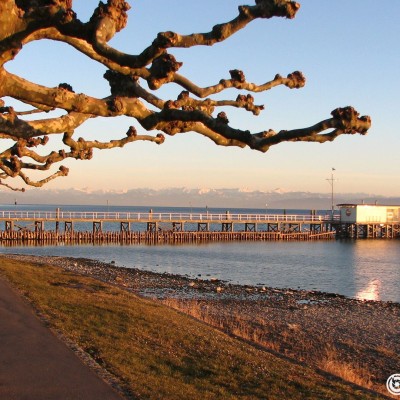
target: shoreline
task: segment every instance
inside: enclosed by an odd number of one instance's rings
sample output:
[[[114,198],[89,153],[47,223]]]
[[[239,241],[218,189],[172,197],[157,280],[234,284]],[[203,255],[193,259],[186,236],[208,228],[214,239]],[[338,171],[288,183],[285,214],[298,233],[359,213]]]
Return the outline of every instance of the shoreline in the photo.
[[[231,335],[241,338],[267,350],[291,359],[340,376],[339,370],[354,374],[346,380],[357,379],[356,383],[387,395],[385,384],[388,377],[400,370],[399,354],[400,348],[398,337],[400,330],[400,303],[354,299],[336,294],[313,291],[274,288],[232,284],[218,280],[195,279],[167,273],[159,273],[123,267],[90,259],[63,257],[17,255],[3,254],[2,256],[20,260],[54,265],[72,273],[88,275],[102,281],[113,284],[139,295],[168,305],[207,323]]]

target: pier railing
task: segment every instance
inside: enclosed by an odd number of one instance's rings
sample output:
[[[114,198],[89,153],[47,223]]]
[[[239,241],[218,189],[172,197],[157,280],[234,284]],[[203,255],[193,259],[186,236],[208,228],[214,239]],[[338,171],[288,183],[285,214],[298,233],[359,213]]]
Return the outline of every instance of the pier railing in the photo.
[[[88,212],[54,211],[16,211],[0,211],[0,220],[10,220],[31,221],[35,220],[54,221],[118,221],[141,222],[147,221],[162,222],[169,221],[218,222],[222,221],[243,222],[314,222],[332,221],[331,215],[281,214],[248,214],[218,213],[166,213],[150,212],[146,213],[130,212]],[[333,217],[336,220],[338,216]]]

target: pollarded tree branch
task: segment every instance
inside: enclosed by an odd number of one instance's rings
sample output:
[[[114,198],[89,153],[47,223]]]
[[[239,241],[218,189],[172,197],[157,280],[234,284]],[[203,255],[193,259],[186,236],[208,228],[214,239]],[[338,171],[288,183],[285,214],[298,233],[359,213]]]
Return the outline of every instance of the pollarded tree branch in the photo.
[[[6,183],[2,182],[1,178],[0,180],[0,185],[5,187],[13,191],[16,191],[25,192],[25,188],[17,188],[10,185]],[[8,176],[3,176],[6,177]],[[1,173],[0,175],[1,177]]]
[[[190,93],[198,97],[203,98],[213,94],[219,93],[226,89],[233,88],[254,92],[260,92],[269,90],[280,85],[283,85],[291,89],[299,89],[305,85],[306,79],[300,71],[296,71],[290,74],[285,78],[278,74],[272,80],[260,85],[253,83],[247,82],[243,72],[239,70],[230,70],[231,79],[227,80],[223,79],[216,85],[205,88],[201,88],[186,78],[177,74],[173,74],[171,78],[173,82],[183,87],[188,90],[181,93],[188,102]],[[160,109],[164,107],[165,102],[143,88],[139,85],[137,76],[133,75],[127,75],[109,70],[103,75],[109,82],[112,94],[118,96],[134,96],[145,100]],[[263,108],[263,106],[254,106],[249,104],[253,102],[252,96],[246,96],[246,101],[242,95],[239,95],[234,103],[230,100],[220,101],[226,103],[219,106],[230,105],[241,108],[245,101],[249,106],[245,108],[257,115]],[[193,105],[196,101],[198,105],[204,104],[204,109],[209,108],[208,103],[217,106],[219,102],[208,99],[204,103],[191,98],[191,104],[185,105]],[[151,74],[146,80],[152,80],[152,84],[157,86]],[[183,100],[182,97],[177,100]]]
[[[268,18],[277,17],[294,18],[300,6],[297,2],[285,0],[256,0],[256,6],[239,6],[239,15],[234,19],[228,22],[214,26],[210,32],[206,33],[198,33],[190,35],[181,35],[171,31],[159,33],[154,41],[138,56],[126,54],[118,51],[107,44],[114,34],[125,27],[127,20],[127,16],[126,12],[130,6],[123,0],[109,0],[106,5],[101,3],[95,12],[90,22],[95,24],[95,33],[91,43],[96,50],[100,55],[113,61],[120,65],[132,68],[140,68],[150,64],[157,58],[163,55],[168,48],[186,48],[201,45],[210,46],[214,44],[225,40],[243,28],[252,21],[258,18]]]
[[[56,172],[50,175],[45,178],[38,181],[34,181],[30,178],[21,170],[18,174],[18,175],[27,185],[35,187],[41,187],[45,184],[59,177],[66,176],[68,175],[68,169],[64,167],[60,167],[60,169]]]
[[[267,151],[270,146],[285,142],[295,142],[300,141],[324,143],[328,141],[332,141],[342,134],[357,134],[365,135],[371,126],[371,120],[369,116],[359,116],[359,113],[352,107],[348,106],[343,108],[337,108],[331,112],[332,118],[320,122],[308,128],[298,129],[276,133],[271,130],[255,136],[261,140],[257,146],[261,151]],[[325,133],[321,133],[331,129],[332,131]]]
[[[223,79],[216,85],[205,88],[200,88],[191,82],[186,78],[177,74],[175,74],[174,82],[180,85],[195,95],[202,98],[209,96],[209,95],[218,93],[229,88],[233,88],[255,92],[260,92],[269,90],[280,85],[284,85],[291,89],[296,88],[300,88],[304,86],[306,81],[305,77],[300,71],[296,71],[290,74],[285,78],[278,74],[274,77],[273,81],[269,81],[261,85],[247,82],[242,71],[238,70],[230,70],[231,79],[227,80]]]
[[[188,91],[183,91],[178,97],[176,101],[171,101],[166,104],[165,107],[170,108],[175,108],[184,110],[189,111],[196,110],[200,110],[206,113],[211,115],[214,111],[215,107],[221,107],[228,106],[245,109],[251,112],[255,115],[259,115],[260,111],[264,109],[264,105],[254,105],[254,99],[249,93],[247,96],[243,95],[238,95],[235,101],[231,100],[214,100],[208,99],[199,101],[190,97]]]
[[[60,166],[59,171],[40,181],[33,181],[22,171],[27,170],[47,171],[55,164],[67,158],[72,158],[80,160],[90,160],[93,155],[93,149],[109,149],[119,147],[124,147],[126,144],[137,141],[147,141],[162,144],[164,141],[164,136],[158,133],[155,137],[147,135],[138,135],[134,127],[130,127],[126,133],[126,137],[116,140],[112,140],[108,142],[87,141],[80,137],[77,141],[72,139],[73,132],[65,132],[63,140],[64,144],[69,147],[70,151],[61,150],[57,152],[53,151],[47,155],[41,155],[31,148],[46,145],[49,139],[47,136],[40,138],[20,139],[10,148],[0,154],[0,168],[6,174],[1,177],[9,176],[14,177],[20,176],[28,185],[40,187],[51,180],[59,176],[64,176],[68,175],[68,167]],[[35,162],[22,161],[28,158]]]
[[[63,85],[55,88],[48,88],[42,85],[35,84],[8,72],[0,69],[0,96],[9,96],[29,104],[39,104],[56,109],[62,109],[68,112],[76,112],[80,114],[89,114],[92,116],[110,117],[122,115],[130,116],[138,119],[143,118],[151,113],[136,97],[130,97],[110,96],[104,99],[98,99],[82,94],[77,94]]]
[[[44,119],[40,120],[26,121],[17,117],[26,113],[16,112],[14,119],[0,112],[0,131],[3,135],[7,135],[9,137],[21,138],[26,139],[46,135],[58,134],[75,129],[81,125],[91,117],[91,115],[71,112],[61,117]]]
[[[243,72],[235,69],[230,70],[230,79],[222,79],[216,84],[201,88],[191,79],[178,73],[183,64],[169,53],[170,49],[212,45],[223,42],[256,19],[267,19],[275,17],[294,18],[300,6],[297,2],[288,0],[255,0],[255,5],[241,5],[234,19],[214,26],[208,32],[183,35],[172,31],[162,32],[138,54],[125,53],[110,46],[109,41],[127,25],[129,3],[123,0],[109,0],[99,3],[88,23],[81,22],[73,10],[73,0],[1,0],[0,5],[0,138],[13,141],[0,154],[1,185],[13,188],[2,181],[8,178],[21,178],[26,185],[41,186],[51,180],[68,174],[68,168],[61,166],[41,180],[33,181],[25,171],[49,171],[67,158],[87,160],[93,157],[93,149],[110,149],[140,140],[160,144],[165,140],[161,132],[172,136],[179,133],[195,132],[207,137],[218,145],[245,147],[265,152],[272,146],[284,142],[308,141],[321,143],[334,140],[342,134],[366,134],[371,124],[370,117],[361,117],[351,106],[332,111],[332,117],[307,128],[276,132],[271,129],[256,133],[231,127],[226,113],[216,111],[220,107],[242,108],[257,116],[265,107],[255,104],[252,95],[243,92],[261,93],[280,85],[293,89],[305,86],[305,77],[298,70],[284,77],[279,75],[263,84],[255,84],[247,81]],[[103,98],[95,98],[82,93],[76,93],[67,82],[54,87],[37,84],[7,71],[5,67],[17,57],[28,43],[46,39],[62,42],[108,69],[104,76],[110,86],[110,93],[105,93]],[[73,139],[73,131],[90,119],[100,117],[114,117],[123,115],[132,118],[145,130],[158,132],[153,135],[139,135],[132,126],[123,138],[116,140],[97,140]],[[184,89],[176,99],[161,98],[152,92],[171,83],[178,85]],[[29,106],[30,110],[16,110],[1,99],[7,97],[20,101]],[[51,137],[63,134],[61,149],[57,151],[47,151]],[[233,88],[242,92],[231,99],[212,99],[213,95],[223,92]],[[42,118],[40,113],[51,113],[58,112]]]
[[[194,131],[203,134],[211,139],[216,143],[220,145],[233,145],[241,147],[248,146],[253,149],[265,152],[272,146],[284,142],[290,142],[303,141],[323,143],[327,141],[331,141],[343,134],[366,134],[371,125],[370,117],[366,116],[359,117],[359,113],[353,107],[337,108],[331,113],[332,118],[320,122],[312,126],[307,128],[276,132],[270,130],[252,134],[250,132],[231,128],[224,113],[220,113],[215,119],[203,112],[197,110],[188,112],[171,108],[167,108],[159,113],[155,113],[148,117],[143,121],[143,125],[149,129],[158,129],[170,135],[182,132]],[[206,127],[206,130],[199,129],[196,123],[200,123]],[[330,129],[334,130],[332,132],[322,133]]]

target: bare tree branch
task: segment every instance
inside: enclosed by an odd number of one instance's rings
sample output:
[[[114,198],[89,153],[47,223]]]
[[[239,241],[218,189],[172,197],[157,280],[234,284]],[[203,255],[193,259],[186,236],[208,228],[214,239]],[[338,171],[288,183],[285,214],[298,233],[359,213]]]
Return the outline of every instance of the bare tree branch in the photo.
[[[247,81],[243,72],[236,69],[229,70],[230,78],[203,87],[178,72],[184,64],[169,53],[170,49],[214,45],[228,39],[256,19],[269,19],[275,17],[293,19],[301,6],[296,2],[288,0],[255,0],[255,4],[239,6],[237,17],[210,28],[209,32],[184,35],[172,31],[162,32],[138,54],[128,54],[112,47],[108,42],[127,25],[129,5],[125,0],[109,0],[99,3],[88,23],[81,22],[73,10],[73,0],[1,0],[0,5],[0,138],[14,143],[0,153],[0,184],[13,190],[18,190],[2,181],[11,178],[19,178],[27,185],[40,187],[51,180],[68,174],[68,169],[62,165],[53,171],[64,159],[88,160],[92,158],[94,149],[100,150],[121,147],[136,141],[147,141],[159,144],[163,143],[165,134],[172,136],[179,133],[195,132],[222,146],[248,147],[263,152],[280,143],[302,141],[324,143],[345,134],[366,134],[371,125],[369,116],[360,116],[353,107],[338,108],[331,113],[331,117],[306,128],[276,132],[270,129],[254,133],[232,127],[225,112],[217,109],[223,107],[242,108],[258,116],[265,106],[254,104],[252,93],[260,93],[282,85],[292,89],[302,88],[307,80],[301,72],[296,71],[284,77],[278,74],[272,80],[258,84]],[[101,98],[95,98],[83,93],[76,93],[68,83],[61,83],[56,87],[49,87],[35,83],[7,71],[5,67],[17,57],[27,43],[47,39],[54,40],[68,45],[92,60],[105,66],[108,70],[104,75],[111,89]],[[100,117],[110,118],[123,115],[129,117],[152,135],[138,134],[133,126],[129,127],[124,137],[116,140],[97,140],[73,139],[74,131],[90,119]],[[183,90],[176,99],[162,99],[153,92],[168,83],[180,86]],[[32,109],[18,111],[6,104],[4,98],[11,98],[29,105]],[[213,100],[212,96],[223,92],[228,93],[227,88],[242,91],[233,98]],[[63,135],[61,149],[48,152],[50,138]],[[32,180],[27,174],[34,170],[49,174],[41,180]],[[58,116],[46,114],[56,110]]]

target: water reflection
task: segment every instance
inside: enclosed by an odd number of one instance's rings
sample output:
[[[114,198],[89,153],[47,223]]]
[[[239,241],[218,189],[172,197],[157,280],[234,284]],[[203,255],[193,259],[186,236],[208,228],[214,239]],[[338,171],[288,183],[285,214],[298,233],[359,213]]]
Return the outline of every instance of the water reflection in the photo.
[[[380,295],[381,281],[377,279],[372,279],[374,280],[370,281],[366,287],[358,292],[357,291],[356,298],[357,298],[361,300],[373,300],[377,301],[380,300]]]
[[[370,300],[391,300],[399,302],[399,295],[400,293],[398,284],[400,276],[400,271],[398,267],[398,261],[400,257],[400,250],[399,241],[395,240],[357,240],[352,244],[353,254],[353,259],[351,263],[354,273],[354,284],[355,290],[353,296],[361,299]]]

